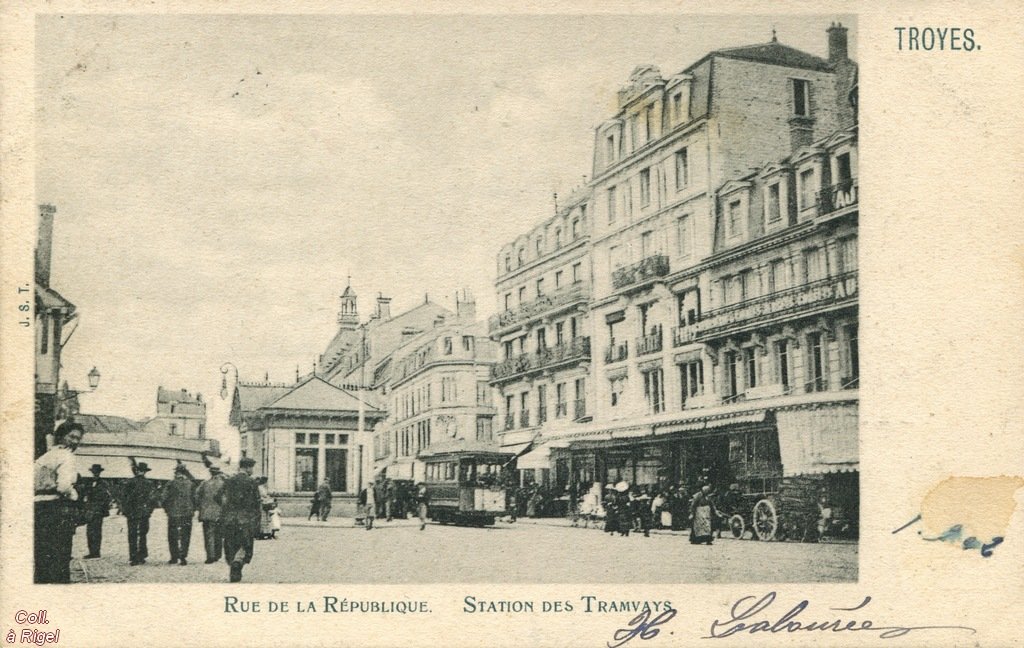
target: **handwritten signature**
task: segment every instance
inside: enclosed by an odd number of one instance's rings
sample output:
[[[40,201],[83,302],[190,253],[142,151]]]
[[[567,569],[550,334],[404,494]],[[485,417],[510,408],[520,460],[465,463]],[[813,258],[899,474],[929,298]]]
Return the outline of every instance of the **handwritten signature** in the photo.
[[[986,543],[973,536],[963,537],[963,524],[954,524],[938,536],[930,537],[923,536],[919,530],[922,540],[944,542],[961,545],[963,550],[970,550],[979,549],[982,556],[986,558],[991,556],[994,548],[1003,542],[1004,538],[1000,536],[995,536]],[[920,521],[922,517],[920,514],[902,526],[892,531],[892,535],[898,533]]]
[[[662,612],[651,620],[651,610],[644,610],[629,621],[627,628],[621,628],[615,631],[613,638],[617,643],[607,642],[608,648],[618,648],[638,636],[641,640],[648,640],[657,636],[661,632],[657,626],[667,623],[677,614],[676,610],[671,608]]]
[[[719,639],[742,633],[752,634],[761,633],[827,632],[864,631],[881,633],[877,636],[882,639],[901,637],[913,631],[928,630],[960,630],[975,634],[976,630],[967,626],[943,625],[906,626],[899,625],[877,626],[870,619],[844,621],[838,618],[825,620],[803,621],[796,620],[810,604],[806,599],[801,601],[777,618],[764,612],[775,602],[776,592],[769,592],[759,599],[755,596],[746,596],[740,599],[731,607],[730,618],[723,620],[713,619],[707,638]],[[834,611],[851,612],[863,609],[870,603],[871,597],[867,595],[860,604],[851,608],[828,608]],[[763,615],[768,619],[755,620]]]

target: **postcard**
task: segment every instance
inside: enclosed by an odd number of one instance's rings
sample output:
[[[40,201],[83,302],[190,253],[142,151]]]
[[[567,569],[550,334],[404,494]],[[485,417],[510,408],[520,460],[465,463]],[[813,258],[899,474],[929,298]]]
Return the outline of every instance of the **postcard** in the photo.
[[[1019,331],[1024,330],[1021,203],[1022,13],[1016,4],[923,2],[898,8],[853,2],[698,5],[570,2],[510,8],[496,3],[131,3],[59,1],[3,5],[2,181],[0,633],[6,646],[586,646],[799,645],[1010,646],[1024,643],[1013,614],[1024,602],[1024,445]]]

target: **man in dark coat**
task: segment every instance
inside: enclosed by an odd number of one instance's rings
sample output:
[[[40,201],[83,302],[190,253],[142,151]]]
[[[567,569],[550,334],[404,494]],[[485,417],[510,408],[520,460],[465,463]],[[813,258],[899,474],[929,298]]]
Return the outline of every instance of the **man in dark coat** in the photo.
[[[133,466],[134,477],[125,484],[122,510],[127,520],[127,529],[130,565],[143,565],[148,555],[147,544],[147,538],[150,518],[153,508],[155,496],[155,484],[146,478],[146,473],[151,471],[145,462],[139,462]]]
[[[258,530],[262,513],[259,489],[255,481],[251,477],[255,463],[254,459],[246,457],[240,460],[238,473],[226,480],[223,488],[218,495],[222,508],[222,522],[225,558],[230,566],[230,582],[241,582],[243,565],[252,559],[254,538]]]
[[[220,467],[212,464],[209,468],[211,477],[200,485],[197,491],[197,504],[199,511],[199,518],[203,526],[204,542],[206,553],[206,564],[211,564],[219,560],[223,552],[223,539],[221,525],[222,510],[217,498],[224,485],[226,479]]]
[[[320,504],[319,509],[319,521],[327,521],[331,509],[332,494],[329,481],[326,477],[321,483],[317,490],[317,495]]]
[[[192,520],[196,506],[193,494],[193,484],[184,465],[179,464],[175,470],[175,477],[164,487],[163,504],[167,517],[167,534],[170,557],[169,564],[179,563],[186,566],[192,531]]]
[[[86,532],[88,548],[86,559],[101,558],[102,533],[104,519],[109,516],[109,512],[112,496],[109,486],[99,475],[104,470],[101,464],[93,464],[90,469],[93,477],[85,480],[82,487],[83,499],[83,507],[86,519]]]

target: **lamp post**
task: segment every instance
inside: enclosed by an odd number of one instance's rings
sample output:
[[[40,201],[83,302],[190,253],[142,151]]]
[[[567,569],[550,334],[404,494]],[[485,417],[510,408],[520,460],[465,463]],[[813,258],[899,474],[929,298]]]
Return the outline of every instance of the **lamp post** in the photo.
[[[94,366],[87,375],[88,385],[88,390],[71,389],[65,382],[64,386],[57,390],[52,403],[54,420],[73,420],[78,411],[77,399],[82,394],[94,392],[99,386],[101,375],[98,369]],[[36,457],[46,452],[53,444],[53,429],[37,429],[35,447]],[[53,420],[47,425],[52,428]]]
[[[235,383],[237,385],[239,377],[239,373],[237,368],[232,362],[224,362],[219,371],[222,373],[222,381],[220,393],[221,400],[226,400],[228,394],[227,387],[227,376],[229,369],[234,369]]]

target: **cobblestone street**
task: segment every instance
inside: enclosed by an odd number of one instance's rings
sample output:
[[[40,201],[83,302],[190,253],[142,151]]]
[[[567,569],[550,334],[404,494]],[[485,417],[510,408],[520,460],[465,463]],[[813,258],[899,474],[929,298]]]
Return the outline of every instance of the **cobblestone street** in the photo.
[[[481,529],[430,524],[421,532],[417,520],[379,521],[372,532],[356,526],[350,517],[319,523],[289,517],[277,540],[257,540],[252,564],[245,568],[243,581],[270,583],[421,583],[434,582],[605,583],[849,582],[857,579],[858,546],[854,544],[821,544],[720,539],[711,547],[690,545],[680,532],[654,532],[649,539],[639,534],[615,538],[595,529],[572,528],[566,519],[522,520]],[[222,561],[206,566],[200,523],[194,523],[188,566],[167,565],[166,519],[159,509],[152,517],[148,539],[149,559],[144,566],[128,567],[125,519],[117,515],[106,520],[102,559],[81,560],[86,551],[84,527],[79,527],[72,559],[72,579],[77,582],[228,582],[228,566]],[[616,552],[622,559],[608,560],[609,552]]]

